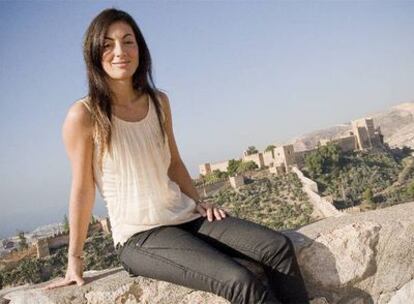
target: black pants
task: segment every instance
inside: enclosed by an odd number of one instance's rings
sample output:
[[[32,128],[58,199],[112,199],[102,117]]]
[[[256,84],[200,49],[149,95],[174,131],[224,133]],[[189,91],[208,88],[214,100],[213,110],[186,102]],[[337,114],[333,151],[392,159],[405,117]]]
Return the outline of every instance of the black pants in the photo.
[[[182,224],[162,226],[138,233],[129,238],[123,246],[117,246],[119,258],[123,267],[132,275],[137,275],[173,283],[194,289],[210,292],[220,296],[228,300],[232,303],[243,304],[309,303],[306,288],[296,258],[292,242],[282,233],[250,221],[228,215],[223,219],[210,222],[204,216]],[[254,273],[235,261],[233,257],[249,259],[260,263],[263,267],[268,280],[268,288],[263,284]]]

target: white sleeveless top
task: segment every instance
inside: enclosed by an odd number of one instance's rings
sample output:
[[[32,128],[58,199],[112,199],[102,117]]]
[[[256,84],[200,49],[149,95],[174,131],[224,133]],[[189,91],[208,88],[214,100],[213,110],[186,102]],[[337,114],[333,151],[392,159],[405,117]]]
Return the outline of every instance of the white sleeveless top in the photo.
[[[133,234],[159,226],[184,223],[203,216],[195,210],[196,205],[195,201],[182,192],[177,184],[169,178],[167,173],[170,163],[170,153],[167,134],[164,145],[155,106],[149,96],[149,106],[146,116],[138,122],[125,121],[112,114],[112,133],[113,159],[107,151],[103,156],[102,175],[98,169],[97,154],[98,148],[95,142],[93,162],[95,184],[107,207],[115,248],[118,243],[124,244]],[[77,101],[83,103],[90,110],[87,97]]]

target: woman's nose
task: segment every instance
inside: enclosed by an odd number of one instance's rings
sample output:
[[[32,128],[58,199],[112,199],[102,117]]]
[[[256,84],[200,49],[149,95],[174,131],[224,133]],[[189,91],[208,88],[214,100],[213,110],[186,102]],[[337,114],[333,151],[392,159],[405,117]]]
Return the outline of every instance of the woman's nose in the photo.
[[[123,48],[122,43],[115,43],[114,52],[115,55],[120,55],[124,53],[124,46]]]

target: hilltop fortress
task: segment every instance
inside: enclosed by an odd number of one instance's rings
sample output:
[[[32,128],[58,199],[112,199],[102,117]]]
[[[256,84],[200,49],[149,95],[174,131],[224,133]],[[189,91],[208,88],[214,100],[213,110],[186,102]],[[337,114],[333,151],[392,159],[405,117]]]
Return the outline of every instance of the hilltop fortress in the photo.
[[[379,127],[375,128],[373,118],[369,117],[363,118],[351,121],[352,129],[347,136],[337,138],[320,140],[317,146],[332,143],[338,145],[343,152],[352,151],[364,151],[382,147],[384,145],[383,136]],[[318,148],[300,151],[295,151],[292,144],[277,146],[269,151],[260,152],[249,155],[245,150],[243,155],[239,160],[255,162],[259,168],[268,167],[270,172],[279,175],[290,171],[291,167],[294,166],[300,169],[304,166],[305,157]],[[230,160],[220,162],[214,163],[206,163],[199,165],[199,174],[204,175],[208,174],[216,170],[226,172]]]

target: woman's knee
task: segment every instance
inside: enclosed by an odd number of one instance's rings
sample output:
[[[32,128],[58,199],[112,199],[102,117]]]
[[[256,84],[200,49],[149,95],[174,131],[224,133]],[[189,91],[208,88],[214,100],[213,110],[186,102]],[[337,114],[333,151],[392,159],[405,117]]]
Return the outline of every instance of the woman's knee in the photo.
[[[290,248],[288,249],[293,250],[294,248],[294,246],[292,240],[284,234],[282,233],[280,233],[282,236],[284,246]]]
[[[295,253],[294,246],[292,240],[281,232],[276,232],[274,236],[268,240],[268,243],[266,247],[267,249],[264,255],[265,257],[265,262],[270,263],[276,259],[288,255],[294,255]]]

